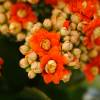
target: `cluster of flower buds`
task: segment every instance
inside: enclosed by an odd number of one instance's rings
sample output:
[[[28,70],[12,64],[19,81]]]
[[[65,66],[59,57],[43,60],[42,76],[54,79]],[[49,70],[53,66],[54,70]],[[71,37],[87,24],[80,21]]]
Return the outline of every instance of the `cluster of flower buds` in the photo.
[[[2,58],[0,58],[0,78],[2,75],[2,66],[4,62]]]
[[[24,2],[19,1],[15,2],[12,3],[11,1],[7,0],[3,2],[0,5],[0,33],[7,36],[12,36],[16,38],[16,41],[21,41],[25,39],[26,35],[30,30],[31,28],[37,20],[37,17],[34,11],[33,11],[31,6],[33,5],[29,4],[28,4]]]
[[[47,4],[53,4],[54,9],[53,7],[51,18],[46,18],[43,22],[43,23],[38,22],[33,25],[30,30],[25,39],[25,44],[21,46],[20,47],[20,51],[25,57],[20,60],[20,67],[26,69],[26,72],[28,72],[28,76],[30,79],[34,78],[37,74],[41,74],[44,80],[47,84],[52,82],[56,84],[57,84],[62,80],[65,82],[69,81],[72,73],[71,69],[75,69],[80,70],[85,73],[86,76],[89,81],[93,80],[96,75],[100,73],[100,18],[97,14],[98,10],[99,7],[97,5],[100,1],[96,0],[92,2],[92,0],[88,0],[84,1],[85,0],[79,0],[78,2],[73,0],[67,1],[69,0],[64,0],[64,2],[60,1],[58,3],[54,3],[58,0],[52,1],[54,0],[45,0]]]

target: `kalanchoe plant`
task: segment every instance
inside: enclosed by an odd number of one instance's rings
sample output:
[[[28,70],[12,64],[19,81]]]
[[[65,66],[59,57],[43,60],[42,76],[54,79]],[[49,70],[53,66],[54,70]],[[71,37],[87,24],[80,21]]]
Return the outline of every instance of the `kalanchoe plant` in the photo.
[[[47,84],[52,82],[56,84],[57,84],[62,80],[65,82],[69,81],[70,77],[72,73],[71,69],[79,69],[83,71],[88,79],[91,80],[93,79],[92,76],[94,77],[94,72],[96,77],[97,74],[99,74],[100,66],[99,62],[100,54],[100,39],[99,31],[100,33],[99,26],[100,26],[99,22],[99,18],[96,14],[97,5],[98,1],[93,1],[93,2],[90,0],[85,2],[81,0],[77,2],[73,3],[73,0],[71,2],[67,1],[61,2],[52,1],[52,3],[49,1],[45,0],[46,4],[50,4],[54,6],[53,7],[51,18],[47,18],[42,22],[44,23],[37,22],[32,28],[30,32],[27,36],[26,39],[25,44],[20,47],[20,49],[21,53],[26,56],[24,58],[20,60],[20,66],[25,69],[27,73],[28,71],[28,76],[31,80],[32,79],[37,75],[35,74],[41,74],[44,80]],[[92,65],[92,60],[95,61]],[[92,9],[90,5],[90,3],[92,5]],[[76,6],[76,5],[80,5],[81,6]],[[88,15],[87,17],[87,13],[89,13]]]

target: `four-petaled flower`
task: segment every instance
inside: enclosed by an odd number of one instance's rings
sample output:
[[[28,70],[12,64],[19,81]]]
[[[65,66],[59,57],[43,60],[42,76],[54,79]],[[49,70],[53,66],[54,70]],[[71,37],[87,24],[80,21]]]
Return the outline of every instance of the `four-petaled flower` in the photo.
[[[45,82],[47,84],[52,82],[56,84],[60,84],[58,83],[63,79],[64,75],[69,75],[70,73],[70,71],[69,70],[65,70],[64,65],[66,62],[66,58],[61,55],[58,49],[59,48],[54,47],[56,48],[52,48],[52,50],[46,55],[42,57],[40,63],[41,61],[41,67],[43,71],[42,75]]]
[[[95,32],[96,33],[98,33],[95,35],[97,35],[95,39],[95,37],[94,31],[97,27],[100,27],[100,19],[98,18],[96,19],[95,19],[89,23],[89,24],[84,27],[83,31],[84,31],[86,36],[85,36],[84,40],[84,44],[90,49],[94,47],[94,43],[96,45],[100,45],[100,34],[98,32]]]
[[[46,54],[48,54],[48,52],[52,49],[50,48],[57,47],[60,49],[60,35],[57,33],[52,32],[48,32],[48,31],[44,29],[40,29],[35,33],[34,33],[29,42],[30,47],[40,56],[42,56]]]
[[[84,73],[88,81],[91,82],[93,81],[96,75],[100,73],[100,55],[96,56],[98,57],[93,58],[90,62],[90,63],[85,66]]]
[[[17,3],[13,5],[12,6],[11,13],[11,17],[10,22],[16,21],[22,24],[23,25],[28,22],[33,22],[33,23],[37,21],[37,17],[35,13],[34,14],[34,10],[33,12],[32,9],[29,4],[24,3],[20,2]]]

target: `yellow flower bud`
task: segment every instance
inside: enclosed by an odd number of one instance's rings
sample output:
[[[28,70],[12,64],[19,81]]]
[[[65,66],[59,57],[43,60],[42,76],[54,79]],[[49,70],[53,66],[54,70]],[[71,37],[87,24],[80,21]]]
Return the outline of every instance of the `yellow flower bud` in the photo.
[[[63,38],[64,42],[66,41],[70,41],[70,36],[66,36]]]
[[[89,53],[89,57],[93,58],[97,56],[98,55],[98,51],[95,49],[91,50]]]
[[[24,69],[28,67],[29,65],[29,64],[26,58],[22,58],[19,63],[20,67]]]
[[[11,8],[12,4],[10,0],[6,0],[8,1],[5,1],[3,5],[6,10],[12,9]]]
[[[31,33],[33,33],[40,29],[42,26],[43,25],[39,22],[35,23],[37,24],[34,24],[33,28],[31,29]]]
[[[9,29],[12,35],[15,35],[20,32],[22,28],[20,23],[16,22],[11,22],[13,23],[10,23]]]
[[[31,68],[33,71],[34,69],[34,73],[41,73],[42,71],[42,70],[40,66],[40,62],[36,62],[36,61],[32,63]]]
[[[24,33],[18,33],[16,38],[17,38],[18,43],[19,42],[24,40],[26,36]]]
[[[75,23],[71,23],[70,26],[71,29],[74,30],[75,30],[77,25]]]
[[[7,35],[8,35],[9,29],[7,24],[3,24],[2,26],[1,24],[0,30],[2,34]]]
[[[74,48],[76,49],[73,49],[73,53],[76,57],[80,58],[81,52],[82,51],[78,48]]]
[[[63,2],[61,0],[60,2],[59,0],[57,7],[57,8],[62,9],[67,5]]]
[[[45,19],[43,23],[43,26],[48,29],[51,29],[52,23],[50,19]]]
[[[70,32],[65,28],[67,27],[62,27],[60,30],[61,37],[62,36],[70,35],[69,34]]]
[[[81,61],[86,62],[87,62],[89,58],[87,54],[86,53],[82,53],[84,54],[81,54],[80,59]]]
[[[80,21],[80,17],[78,15],[74,14],[72,14],[71,19],[72,22],[78,24]]]
[[[69,81],[71,76],[71,73],[64,75],[62,79],[63,82],[65,83]]]
[[[24,29],[25,29],[29,31],[33,28],[34,24],[32,22],[28,22],[24,24]]]
[[[34,70],[30,70],[28,73],[29,80],[30,79],[32,79],[36,77],[36,73],[35,75]]]
[[[29,53],[26,57],[30,65],[31,64],[37,59],[37,54],[34,52],[30,52],[32,53]]]
[[[69,52],[67,53],[66,54],[65,52],[64,57],[66,57],[67,61],[65,62],[69,62],[68,63],[72,61],[73,61],[74,57],[74,55]]]
[[[27,45],[22,45],[21,47],[20,45],[20,49],[19,47],[20,52],[24,55],[28,53],[30,49]]]
[[[64,42],[62,45],[62,50],[66,52],[72,50],[73,46],[73,44],[69,42]]]

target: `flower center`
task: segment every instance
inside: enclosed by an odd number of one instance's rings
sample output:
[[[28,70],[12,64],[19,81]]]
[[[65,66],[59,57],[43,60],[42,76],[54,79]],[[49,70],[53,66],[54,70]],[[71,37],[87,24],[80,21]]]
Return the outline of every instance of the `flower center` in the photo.
[[[41,46],[44,50],[49,50],[51,46],[51,43],[49,39],[44,39],[43,41],[42,39]]]
[[[45,71],[48,73],[54,73],[56,69],[57,65],[55,61],[53,60],[49,60],[45,67]]]
[[[20,9],[19,11],[18,9],[17,15],[22,18],[26,16],[27,14],[25,10],[24,9]]]
[[[96,66],[94,66],[91,70],[91,71],[94,76],[98,75],[99,71],[98,67]]]

